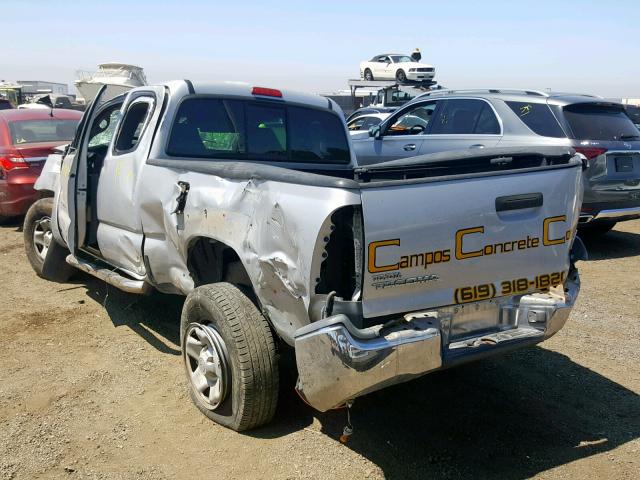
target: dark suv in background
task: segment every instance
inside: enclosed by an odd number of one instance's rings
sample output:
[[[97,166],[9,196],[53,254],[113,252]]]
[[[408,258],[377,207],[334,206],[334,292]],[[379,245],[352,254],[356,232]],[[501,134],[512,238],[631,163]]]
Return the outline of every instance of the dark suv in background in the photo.
[[[627,114],[623,105],[594,99],[588,102],[576,101],[570,97],[555,99],[551,97],[549,104],[563,128],[572,141],[572,146],[586,157],[588,161],[581,220],[582,229],[601,233],[609,230],[619,221],[640,218],[640,132]]]
[[[367,133],[351,136],[359,165],[366,165],[399,158],[452,150],[505,146],[536,146],[553,145],[573,147],[586,158],[585,186],[580,228],[596,233],[603,233],[611,229],[616,222],[640,217],[640,133],[628,116],[623,105],[590,95],[548,93],[534,90],[476,89],[472,90],[442,90],[425,93],[399,108],[388,118]]]

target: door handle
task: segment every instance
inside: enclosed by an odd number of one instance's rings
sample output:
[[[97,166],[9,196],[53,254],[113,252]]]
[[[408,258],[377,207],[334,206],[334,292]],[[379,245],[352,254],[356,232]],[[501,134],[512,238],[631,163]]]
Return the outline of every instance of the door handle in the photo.
[[[406,151],[412,151],[416,149],[416,145],[414,144],[406,144],[408,145],[404,145],[403,148]]]
[[[533,193],[498,197],[495,200],[495,206],[496,212],[508,211],[529,208],[535,208],[543,206],[543,194],[539,192]]]
[[[471,149],[480,149],[485,147],[485,145],[481,144],[475,144],[468,147]]]

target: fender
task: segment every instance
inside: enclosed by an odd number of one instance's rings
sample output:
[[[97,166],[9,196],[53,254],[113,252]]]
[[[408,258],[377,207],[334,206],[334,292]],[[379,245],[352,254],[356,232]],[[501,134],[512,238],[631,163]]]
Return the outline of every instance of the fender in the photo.
[[[50,154],[47,158],[40,175],[34,185],[34,190],[46,192],[47,191],[55,194],[59,185],[59,180],[61,168],[63,152],[60,151],[60,147],[56,147],[56,153]]]
[[[63,146],[56,147],[54,151],[57,152],[48,156],[40,175],[34,185],[34,189],[41,192],[50,192],[54,198],[52,215],[51,217],[53,238],[61,245],[66,246],[66,243],[62,237],[59,228],[57,220],[57,209],[60,184],[60,179],[62,159],[67,148],[67,144]]]

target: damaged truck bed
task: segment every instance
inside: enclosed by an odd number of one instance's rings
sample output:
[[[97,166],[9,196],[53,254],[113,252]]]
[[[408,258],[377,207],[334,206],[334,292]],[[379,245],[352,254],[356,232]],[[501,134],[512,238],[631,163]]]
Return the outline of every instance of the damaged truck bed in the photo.
[[[184,81],[132,89],[128,94],[111,98],[106,87],[87,111],[75,139],[63,154],[50,156],[37,187],[55,194],[35,205],[25,220],[25,245],[35,272],[51,280],[65,280],[76,267],[127,291],[146,294],[150,290],[187,295],[181,321],[181,345],[191,398],[201,411],[216,422],[239,431],[267,423],[274,415],[278,391],[277,351],[294,347],[299,377],[297,388],[306,401],[319,410],[329,410],[373,390],[442,368],[514,348],[535,344],[556,333],[564,324],[580,288],[575,262],[584,255],[575,236],[581,201],[582,161],[568,148],[500,149],[430,155],[357,168],[345,124],[336,104],[325,98],[239,84],[198,84]]]

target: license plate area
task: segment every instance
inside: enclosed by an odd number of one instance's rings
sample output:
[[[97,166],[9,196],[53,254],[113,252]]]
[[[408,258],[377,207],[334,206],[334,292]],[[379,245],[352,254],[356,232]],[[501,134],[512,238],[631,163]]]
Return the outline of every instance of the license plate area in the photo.
[[[490,300],[471,304],[461,305],[454,308],[454,313],[450,319],[448,337],[448,341],[455,341],[483,334],[507,330],[517,327],[516,310],[495,300]]]

